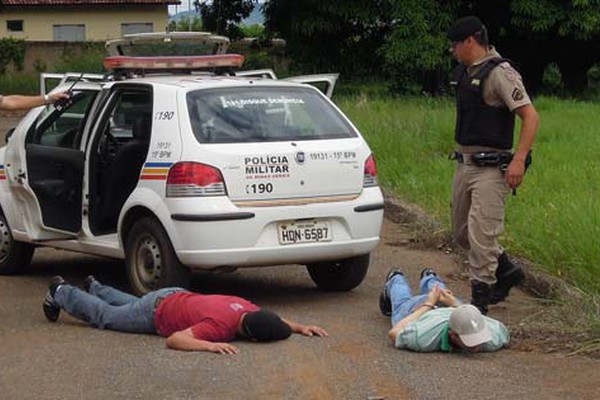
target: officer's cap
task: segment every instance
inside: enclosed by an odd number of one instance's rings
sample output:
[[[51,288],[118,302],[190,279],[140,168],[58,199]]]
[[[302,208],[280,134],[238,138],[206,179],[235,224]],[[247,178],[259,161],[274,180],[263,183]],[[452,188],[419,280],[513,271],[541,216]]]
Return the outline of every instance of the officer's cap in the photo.
[[[463,41],[469,37],[474,35],[479,32],[483,31],[485,28],[483,24],[479,18],[475,16],[467,16],[457,20],[450,28],[447,33],[447,37],[453,42],[458,42]]]

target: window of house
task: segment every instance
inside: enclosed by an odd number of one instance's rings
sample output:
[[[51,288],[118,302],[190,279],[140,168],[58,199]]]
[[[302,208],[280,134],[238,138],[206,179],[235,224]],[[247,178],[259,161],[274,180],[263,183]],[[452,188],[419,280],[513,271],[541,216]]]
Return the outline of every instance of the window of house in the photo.
[[[66,24],[62,25],[53,25],[53,41],[85,41],[86,37],[85,26],[84,24]]]
[[[23,32],[23,20],[8,20],[6,21],[7,31],[10,32]]]
[[[129,34],[146,33],[153,32],[153,23],[121,23],[121,35]]]

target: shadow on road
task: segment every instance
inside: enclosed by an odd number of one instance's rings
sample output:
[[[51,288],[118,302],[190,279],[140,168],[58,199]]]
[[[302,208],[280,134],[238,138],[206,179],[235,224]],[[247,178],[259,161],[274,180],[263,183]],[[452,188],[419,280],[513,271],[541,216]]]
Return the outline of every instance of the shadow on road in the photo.
[[[302,303],[313,298],[317,301],[323,301],[324,297],[334,299],[344,295],[340,293],[330,293],[319,290],[311,280],[304,266],[275,266],[240,269],[232,273],[219,273],[201,272],[194,275],[191,282],[190,290],[200,293],[211,294],[226,294],[239,296],[258,302],[269,302]],[[65,251],[49,249],[38,249],[35,255],[30,268],[26,273],[31,279],[45,283],[54,275],[61,275],[69,282],[76,285],[81,285],[86,277],[91,274],[104,283],[128,292],[129,290],[123,261],[106,258],[96,257]]]

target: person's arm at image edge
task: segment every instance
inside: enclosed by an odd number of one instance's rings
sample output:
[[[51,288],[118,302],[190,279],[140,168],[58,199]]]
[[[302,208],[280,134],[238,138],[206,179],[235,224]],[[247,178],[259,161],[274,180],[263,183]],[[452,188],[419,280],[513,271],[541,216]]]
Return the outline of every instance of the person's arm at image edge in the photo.
[[[13,95],[3,96],[0,105],[0,109],[11,111],[20,110],[24,110],[47,104],[52,104],[59,99],[68,97],[67,93],[56,93],[47,95],[48,99],[46,102],[45,96],[39,95],[40,96],[35,96]]]

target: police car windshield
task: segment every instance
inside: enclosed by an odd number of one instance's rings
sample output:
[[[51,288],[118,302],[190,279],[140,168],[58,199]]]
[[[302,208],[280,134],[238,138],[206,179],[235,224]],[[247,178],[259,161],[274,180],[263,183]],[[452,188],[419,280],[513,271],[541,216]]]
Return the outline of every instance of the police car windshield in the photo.
[[[251,88],[238,88],[199,90],[188,93],[187,102],[191,125],[196,139],[202,143],[226,143],[332,139],[356,137],[356,133],[337,111],[311,88],[291,88],[253,87]]]

